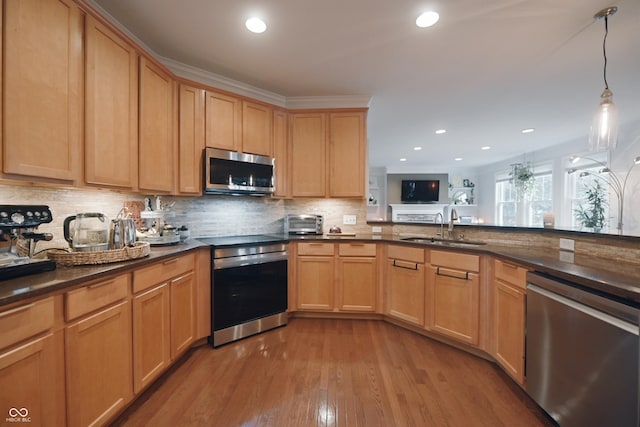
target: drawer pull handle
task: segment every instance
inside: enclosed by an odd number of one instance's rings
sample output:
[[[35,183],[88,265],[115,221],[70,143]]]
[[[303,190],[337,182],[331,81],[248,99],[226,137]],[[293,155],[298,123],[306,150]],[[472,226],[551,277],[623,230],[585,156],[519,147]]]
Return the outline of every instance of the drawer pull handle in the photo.
[[[393,263],[393,267],[402,268],[412,270],[418,270],[418,264],[414,262],[412,267],[410,263],[407,263],[407,265],[398,264],[394,258]]]
[[[4,317],[23,311],[27,310],[31,308],[35,305],[35,303],[31,303],[23,306],[17,307],[13,309],[0,313],[0,318]]]
[[[440,272],[440,267],[437,267],[436,271],[436,275],[458,279],[465,280],[469,280],[469,272],[465,272],[463,277],[451,274],[444,273]]]
[[[174,259],[167,260],[163,262],[163,265],[168,265],[174,263],[178,261],[178,258],[172,258]]]
[[[115,281],[116,280],[110,280],[102,282],[101,282],[87,286],[88,289],[93,289],[101,287],[109,284],[113,284]]]
[[[366,245],[363,243],[350,243],[350,246],[361,247]]]
[[[519,267],[515,265],[510,263],[504,262],[502,262],[502,264],[505,268],[506,267],[513,269],[517,269]]]

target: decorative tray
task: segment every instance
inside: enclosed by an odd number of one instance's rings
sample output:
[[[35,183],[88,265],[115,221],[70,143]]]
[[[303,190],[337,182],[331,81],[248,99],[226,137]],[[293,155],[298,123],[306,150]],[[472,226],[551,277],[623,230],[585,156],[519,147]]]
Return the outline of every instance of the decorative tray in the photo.
[[[131,247],[104,251],[88,252],[76,252],[48,251],[47,256],[58,264],[67,266],[80,265],[93,265],[111,263],[131,260],[148,256],[150,252],[150,245],[146,242],[137,242]]]

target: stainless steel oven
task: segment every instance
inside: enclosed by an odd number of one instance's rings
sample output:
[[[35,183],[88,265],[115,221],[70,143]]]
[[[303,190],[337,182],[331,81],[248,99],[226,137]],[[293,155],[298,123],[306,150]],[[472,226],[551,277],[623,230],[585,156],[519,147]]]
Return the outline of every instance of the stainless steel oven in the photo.
[[[284,243],[263,243],[228,247],[212,248],[212,328],[211,343],[215,347],[283,325],[287,324],[288,272],[288,245]]]

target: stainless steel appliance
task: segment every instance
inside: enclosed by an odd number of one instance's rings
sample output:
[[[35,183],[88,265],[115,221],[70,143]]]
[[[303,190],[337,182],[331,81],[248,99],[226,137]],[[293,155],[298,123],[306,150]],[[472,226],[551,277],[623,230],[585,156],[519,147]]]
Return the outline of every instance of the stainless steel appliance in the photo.
[[[203,239],[198,240],[212,245],[212,333],[210,341],[214,347],[287,324],[288,276],[288,243],[280,236],[242,236],[238,237]]]
[[[206,147],[204,151],[204,192],[208,194],[257,195],[269,195],[275,191],[275,181],[274,177],[275,165],[275,159],[270,157],[236,152]]]
[[[607,426],[634,427],[639,426],[639,368],[638,309],[603,295],[592,292],[566,281],[539,273],[527,273],[527,300],[526,389],[531,397],[553,418],[563,427]]]
[[[323,235],[323,216],[319,215],[299,215],[289,214],[285,216],[285,222],[284,226],[286,234],[306,235],[304,234],[315,235]]]
[[[30,274],[54,270],[57,266],[53,260],[33,258],[35,248],[37,241],[50,241],[53,236],[49,233],[35,233],[36,228],[42,224],[52,222],[52,215],[48,206],[40,205],[0,205],[0,280],[5,280]],[[19,244],[26,253],[17,253]]]

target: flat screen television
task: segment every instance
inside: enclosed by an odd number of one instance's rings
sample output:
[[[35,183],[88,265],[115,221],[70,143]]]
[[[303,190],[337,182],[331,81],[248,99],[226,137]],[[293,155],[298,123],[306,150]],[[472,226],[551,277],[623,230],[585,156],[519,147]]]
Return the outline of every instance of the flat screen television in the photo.
[[[439,180],[402,180],[401,185],[401,201],[405,203],[431,203],[439,201]]]

